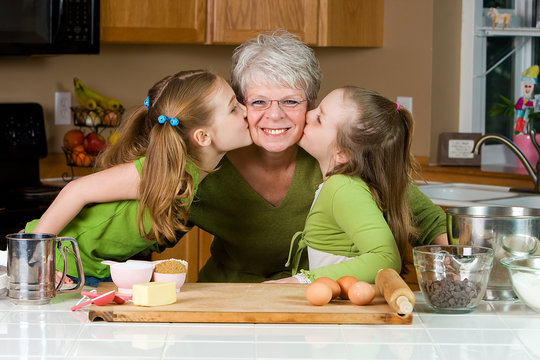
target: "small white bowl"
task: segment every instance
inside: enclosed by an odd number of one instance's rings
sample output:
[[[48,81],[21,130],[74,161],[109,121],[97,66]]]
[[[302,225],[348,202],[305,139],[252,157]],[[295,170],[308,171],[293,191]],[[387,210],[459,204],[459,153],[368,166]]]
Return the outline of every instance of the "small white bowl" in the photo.
[[[158,273],[154,272],[153,279],[155,282],[166,281],[175,282],[176,284],[176,292],[178,293],[185,282],[186,277],[187,273],[177,273],[173,274],[163,273]]]
[[[188,264],[186,261],[177,259],[168,259],[155,262],[156,265],[161,262],[170,261],[177,261],[182,263],[186,267],[186,272],[182,273],[159,273],[154,270],[153,280],[157,282],[158,281],[171,281],[176,283],[176,292],[179,292],[181,288],[185,282],[188,268]]]

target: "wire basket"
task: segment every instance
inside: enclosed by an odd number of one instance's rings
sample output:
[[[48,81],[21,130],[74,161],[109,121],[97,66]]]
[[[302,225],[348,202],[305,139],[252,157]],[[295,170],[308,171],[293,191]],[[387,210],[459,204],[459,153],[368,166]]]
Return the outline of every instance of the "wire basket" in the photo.
[[[79,106],[77,107],[72,107],[71,109],[73,113],[73,120],[74,124],[78,126],[82,126],[91,127],[97,130],[98,127],[115,127],[120,124],[121,118],[123,111],[119,111],[105,110],[98,106],[96,109],[90,110]]]
[[[93,167],[95,164],[96,156],[95,156],[84,151],[84,149],[76,148],[72,150],[62,147],[64,153],[66,158],[66,165],[73,167]]]

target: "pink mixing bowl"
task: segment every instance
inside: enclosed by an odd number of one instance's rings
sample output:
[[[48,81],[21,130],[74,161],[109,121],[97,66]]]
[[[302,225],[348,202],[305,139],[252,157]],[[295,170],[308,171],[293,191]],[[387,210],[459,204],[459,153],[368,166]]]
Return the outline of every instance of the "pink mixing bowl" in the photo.
[[[154,264],[147,262],[129,261],[127,262],[110,264],[111,277],[114,283],[118,288],[119,294],[132,295],[132,286],[135,284],[150,282],[154,268]]]

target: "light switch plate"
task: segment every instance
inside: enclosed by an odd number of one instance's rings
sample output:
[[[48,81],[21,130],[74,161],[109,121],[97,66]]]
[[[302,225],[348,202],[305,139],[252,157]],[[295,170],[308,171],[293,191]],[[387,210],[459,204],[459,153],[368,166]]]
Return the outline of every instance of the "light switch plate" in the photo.
[[[398,96],[397,97],[396,102],[398,103],[405,108],[412,114],[413,112],[413,99],[412,97]]]
[[[71,92],[55,92],[55,125],[71,125]]]

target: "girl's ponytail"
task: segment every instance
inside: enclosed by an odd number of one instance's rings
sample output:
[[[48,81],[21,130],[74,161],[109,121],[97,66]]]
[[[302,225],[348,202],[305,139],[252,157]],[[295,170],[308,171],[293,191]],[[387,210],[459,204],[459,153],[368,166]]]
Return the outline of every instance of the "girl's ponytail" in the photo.
[[[151,220],[152,228],[147,237],[159,242],[162,236],[174,243],[176,230],[187,230],[186,225],[188,218],[188,211],[189,201],[193,196],[193,179],[186,171],[186,163],[188,159],[187,151],[188,147],[171,124],[165,123],[160,126],[155,126],[150,133],[150,139],[147,150],[145,163],[141,176],[139,218],[144,220],[146,216]],[[139,221],[139,232],[145,235],[144,221]],[[178,179],[173,182],[169,179]]]

